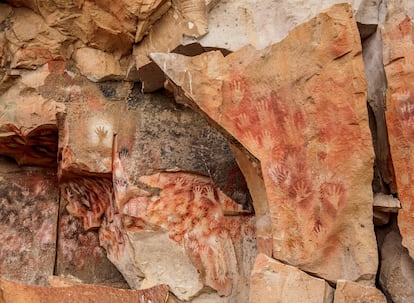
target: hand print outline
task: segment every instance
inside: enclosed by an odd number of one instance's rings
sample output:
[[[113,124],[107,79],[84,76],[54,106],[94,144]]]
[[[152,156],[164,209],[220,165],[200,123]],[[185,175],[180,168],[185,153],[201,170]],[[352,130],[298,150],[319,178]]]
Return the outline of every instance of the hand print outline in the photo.
[[[232,102],[234,105],[238,105],[242,100],[244,98],[244,94],[245,94],[241,84],[241,81],[237,80],[233,80],[230,84],[230,87],[232,91]]]

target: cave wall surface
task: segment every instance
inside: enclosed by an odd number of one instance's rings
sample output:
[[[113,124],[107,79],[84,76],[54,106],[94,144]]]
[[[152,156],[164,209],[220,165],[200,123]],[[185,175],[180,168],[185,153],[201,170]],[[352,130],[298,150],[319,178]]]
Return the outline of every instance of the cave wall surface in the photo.
[[[414,280],[413,131],[414,2],[401,0],[296,0],[230,1],[226,0],[58,1],[11,0],[0,3],[0,243],[0,303],[88,301],[229,303],[284,302],[413,302]]]

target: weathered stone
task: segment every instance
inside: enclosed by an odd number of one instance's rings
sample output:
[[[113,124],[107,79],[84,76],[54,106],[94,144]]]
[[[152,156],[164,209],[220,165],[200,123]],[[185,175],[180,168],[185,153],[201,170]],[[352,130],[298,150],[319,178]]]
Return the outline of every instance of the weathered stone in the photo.
[[[67,45],[70,39],[57,30],[48,26],[44,19],[33,11],[27,8],[13,8],[13,11],[8,21],[4,23],[6,27],[5,32],[5,47],[7,51],[5,58],[10,64],[10,68],[35,68],[48,62],[53,60],[66,59],[70,57],[68,53]]]
[[[160,171],[184,171],[209,176],[213,179],[215,184],[227,195],[245,208],[250,210],[251,201],[245,180],[238,167],[228,143],[222,135],[205,121],[201,116],[190,109],[174,103],[174,99],[161,93],[153,94],[143,94],[135,87],[127,99],[128,111],[132,117],[127,124],[125,114],[118,120],[122,121],[117,129],[119,146],[126,173],[134,185],[140,176],[153,174]]]
[[[235,146],[232,146],[237,162],[247,181],[250,193],[252,197],[256,220],[256,231],[258,252],[272,257],[272,238],[273,236],[266,190],[259,166],[260,164],[253,162],[245,153]]]
[[[381,193],[378,193],[374,195],[374,197],[373,204],[374,208],[384,212],[388,212],[397,213],[401,208],[401,204],[399,200],[391,195],[385,195]]]
[[[414,259],[414,210],[412,185],[414,178],[414,172],[411,168],[414,164],[413,148],[412,141],[414,137],[414,124],[413,120],[414,110],[414,89],[412,85],[414,78],[414,45],[413,41],[414,29],[413,23],[406,14],[405,1],[389,1],[387,19],[383,29],[384,52],[384,63],[388,85],[387,95],[386,118],[389,135],[390,147],[392,159],[395,171],[398,196],[401,202],[402,208],[399,212],[398,217],[398,224],[403,240],[403,245],[408,248],[410,256]]]
[[[58,207],[59,199],[57,187],[57,176],[52,170],[29,167],[20,169],[16,164],[0,157],[0,244],[0,276],[27,284],[47,285],[47,277],[53,274],[56,250],[56,227],[58,215]]]
[[[76,50],[73,57],[81,73],[85,76],[90,80],[95,82],[100,81],[109,80],[107,79],[116,80],[120,80],[125,77],[126,71],[121,68],[120,62],[120,58],[113,55],[97,49],[85,47]]]
[[[0,94],[0,154],[14,158],[19,165],[35,165],[52,167],[57,165],[57,126],[56,115],[63,112],[65,108],[63,104],[56,101],[48,97],[44,97],[36,91],[43,83],[47,74],[47,66],[35,71],[21,73],[18,81],[11,87]]]
[[[0,279],[0,303],[49,303],[58,302],[62,303],[83,302],[98,303],[129,302],[133,303],[140,302],[165,303],[168,298],[168,287],[164,285],[159,285],[150,289],[142,290],[131,290],[117,289],[108,287],[84,284],[64,287],[35,287],[11,282],[4,279]]]
[[[358,22],[362,24],[373,24],[375,29],[378,22],[378,6],[380,1],[359,0],[355,1],[327,0],[306,0],[288,0],[269,0],[254,2],[248,0],[228,1],[212,1],[208,2],[198,0],[189,6],[192,13],[191,17],[185,18],[188,14],[182,8],[184,4],[179,7],[173,0],[173,7],[150,31],[148,36],[141,43],[134,46],[134,53],[141,80],[144,84],[144,90],[150,92],[162,87],[164,79],[157,69],[150,67],[148,56],[150,52],[172,52],[181,53],[176,49],[185,44],[200,43],[202,47],[220,49],[228,51],[235,51],[247,45],[251,45],[258,49],[262,49],[285,38],[294,27],[312,18],[322,10],[336,3],[346,2],[351,3]],[[187,30],[197,28],[195,33],[190,34]],[[200,28],[208,27],[208,32],[200,31]]]
[[[78,74],[69,70],[61,71],[57,70],[51,72],[48,83],[42,88],[42,92],[54,89],[56,97],[65,101],[67,112],[66,117],[59,120],[60,135],[59,140],[59,171],[61,176],[73,174],[81,175],[98,174],[109,176],[111,172],[111,156],[112,136],[119,126],[132,117],[133,113],[126,111],[126,102],[112,102],[108,101],[126,98],[130,91],[132,85],[120,83],[114,86],[105,86],[105,84],[94,84]]]
[[[128,285],[120,273],[107,258],[105,250],[99,244],[97,229],[101,226],[102,218],[112,198],[112,185],[109,179],[93,177],[78,177],[73,179],[64,181],[60,183],[61,194],[60,203],[59,238],[56,265],[56,275],[71,275],[79,279],[85,283],[97,284],[115,287],[128,288]]]
[[[251,278],[250,303],[276,303],[306,302],[325,303],[332,302],[333,294],[333,289],[329,286],[327,282],[321,279],[313,277],[292,266],[286,265],[263,254],[259,254],[255,262]]]
[[[375,192],[396,193],[396,187],[393,166],[390,153],[387,126],[385,120],[385,103],[387,82],[383,65],[382,46],[382,39],[379,27],[375,33],[363,41],[362,47],[363,51],[363,57],[366,75],[368,83],[368,103],[370,119],[370,125],[375,153],[375,168],[373,184],[373,189]]]
[[[254,220],[244,216],[239,217],[234,215],[243,214],[242,206],[236,203],[215,187],[210,178],[192,174],[179,172],[163,173],[139,177],[138,182],[145,190],[130,184],[122,162],[122,158],[118,157],[118,148],[116,143],[114,149],[113,174],[114,178],[115,202],[108,211],[100,235],[101,244],[107,249],[109,257],[123,273],[127,280],[137,285],[144,275],[150,282],[168,284],[170,289],[179,299],[187,300],[197,295],[205,285],[217,291],[217,294],[242,299],[248,283],[244,277],[248,277],[256,254]],[[126,276],[134,273],[122,269],[136,267],[142,274],[138,276]],[[169,260],[176,260],[172,264]]]
[[[273,232],[273,257],[332,281],[339,279],[357,280],[362,279],[374,281],[377,264],[377,252],[372,221],[372,193],[371,186],[373,153],[367,119],[366,100],[366,85],[363,68],[360,40],[350,6],[343,4],[334,6],[317,17],[293,30],[285,40],[261,51],[248,47],[224,57],[217,51],[190,58],[174,54],[152,54],[151,57],[164,71],[183,98],[187,98],[192,105],[204,112],[221,127],[223,132],[235,138],[260,161],[268,200]],[[348,142],[359,142],[350,146]]]
[[[414,261],[410,257],[406,248],[401,245],[401,237],[398,231],[391,231],[385,236],[384,241],[380,249],[381,259],[379,273],[379,284],[386,295],[395,303],[408,303],[414,301]]]
[[[333,303],[387,303],[385,296],[376,287],[366,286],[355,282],[340,280],[337,283]]]
[[[401,208],[401,204],[399,200],[395,198],[391,195],[385,195],[381,193],[374,194],[374,225],[377,226],[388,224],[390,220],[391,213],[397,213]]]

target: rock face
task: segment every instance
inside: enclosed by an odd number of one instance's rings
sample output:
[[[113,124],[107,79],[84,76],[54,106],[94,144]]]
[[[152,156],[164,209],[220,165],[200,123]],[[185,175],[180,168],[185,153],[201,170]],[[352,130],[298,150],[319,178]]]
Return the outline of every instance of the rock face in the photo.
[[[235,138],[253,155],[260,160],[273,230],[273,257],[284,261],[332,281],[345,278],[351,280],[365,279],[374,280],[377,264],[377,254],[372,222],[372,195],[371,186],[373,155],[367,119],[366,104],[366,84],[364,76],[359,35],[349,5],[337,5],[292,31],[285,40],[259,52],[248,46],[224,58],[219,52],[211,52],[191,58],[172,54],[151,54],[152,58],[191,103],[205,113],[221,127],[223,131]],[[359,142],[349,147],[348,141]]]
[[[414,175],[410,168],[414,160],[412,153],[412,141],[414,137],[413,111],[414,97],[414,91],[411,84],[414,78],[414,66],[413,62],[414,56],[413,52],[414,46],[412,36],[414,31],[413,23],[407,15],[403,4],[399,1],[391,1],[388,6],[388,11],[387,20],[384,26],[383,36],[384,44],[384,64],[388,83],[387,98],[387,107],[386,116],[389,134],[391,153],[395,170],[397,188],[402,207],[398,215],[398,223],[403,240],[403,245],[408,248],[411,257],[414,257],[414,220],[413,216],[414,210],[414,206],[412,202],[413,196],[411,185]]]
[[[0,158],[0,239],[1,243],[0,250],[0,276],[13,280],[29,284],[42,285],[47,284],[47,277],[53,274],[55,260],[56,238],[56,231],[59,197],[56,174],[51,169],[31,168],[20,168],[4,158]]]
[[[186,173],[160,173],[138,178],[142,188],[130,184],[119,154],[116,136],[115,138],[113,167],[115,198],[114,204],[108,209],[104,225],[100,232],[101,244],[107,249],[109,258],[119,268],[131,285],[140,285],[143,277],[151,283],[169,285],[170,289],[179,299],[188,300],[197,295],[207,285],[221,295],[237,298],[239,292],[243,293],[243,286],[249,283],[242,278],[249,276],[249,270],[256,255],[254,220],[244,216],[233,216],[244,212],[241,205],[237,204],[216,188],[210,179],[202,176]],[[253,243],[250,248],[245,242]],[[134,272],[130,270],[131,267],[138,269]]]
[[[414,261],[410,257],[406,248],[401,245],[401,237],[398,231],[390,231],[385,237],[382,245],[380,248],[381,260],[381,264],[379,272],[379,282],[384,292],[392,302],[399,303],[406,303],[414,301]]]
[[[413,239],[412,172],[413,44],[414,1],[399,0],[231,0],[121,0],[113,3],[106,0],[49,1],[11,0],[0,2],[0,302],[44,302],[59,301],[175,303],[320,302],[386,302],[381,290],[389,302],[413,302]],[[1,277],[35,286],[48,283],[58,288],[36,288],[7,281]],[[130,292],[87,285],[81,283],[136,289]],[[378,270],[377,251],[381,256]]]
[[[385,297],[379,290],[374,287],[361,285],[361,284],[354,282],[339,280],[336,286],[335,294],[333,303],[388,303]]]
[[[8,281],[4,279],[0,279],[0,303],[36,303],[59,302],[65,303],[74,302],[88,302],[92,303],[97,302],[107,303],[118,302],[138,302],[151,303],[165,303],[168,298],[168,287],[164,285],[160,285],[149,289],[136,291],[134,290],[125,290],[93,285],[81,285],[61,287],[34,287]]]
[[[333,290],[326,281],[311,276],[299,270],[295,267],[283,264],[263,254],[259,254],[256,260],[252,273],[251,281],[250,302],[265,303],[275,302],[279,303],[296,302],[321,302],[325,303],[332,302],[333,294]]]
[[[47,75],[47,65],[41,69],[30,72],[22,72],[17,83],[6,90],[0,92],[0,154],[14,158],[19,165],[37,165],[51,167],[55,167],[57,162],[56,154],[57,148],[57,127],[56,114],[64,112],[64,105],[50,98],[45,97],[36,92],[37,88],[42,85],[44,80]]]

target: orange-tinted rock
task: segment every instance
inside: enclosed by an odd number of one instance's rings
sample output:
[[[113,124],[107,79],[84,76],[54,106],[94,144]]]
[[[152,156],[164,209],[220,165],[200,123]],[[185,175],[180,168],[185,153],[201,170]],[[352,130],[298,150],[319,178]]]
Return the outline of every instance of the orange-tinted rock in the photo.
[[[164,285],[160,285],[144,290],[126,290],[100,286],[83,284],[64,287],[37,287],[20,284],[8,281],[4,279],[0,279],[0,303],[52,303],[56,302],[65,303],[81,302],[100,303],[127,302],[164,303],[168,300],[168,287]]]
[[[53,274],[56,251],[56,227],[58,216],[58,208],[59,198],[57,186],[57,177],[54,171],[32,167],[20,168],[10,161],[0,158],[0,277],[6,278],[28,284],[46,285],[48,276]]]
[[[238,148],[236,146],[232,146],[238,164],[246,179],[253,202],[255,212],[256,224],[256,232],[258,252],[272,257],[272,238],[273,236],[266,190],[260,169],[260,164],[256,163]]]
[[[122,158],[118,158],[118,146],[114,145],[113,180],[115,192],[115,204],[108,209],[105,222],[100,231],[101,244],[107,249],[109,257],[123,273],[128,281],[138,280],[130,270],[122,270],[126,268],[137,267],[146,280],[169,285],[172,292],[180,299],[187,300],[197,295],[205,285],[217,291],[219,295],[235,297],[246,291],[245,285],[256,253],[254,222],[253,218],[234,215],[243,214],[242,206],[236,203],[215,187],[211,179],[203,176],[180,172],[162,173],[139,177],[138,182],[144,190],[130,184],[122,162]],[[172,264],[170,260],[176,260]]]
[[[86,283],[97,284],[123,288],[129,288],[123,277],[106,256],[106,251],[99,245],[98,232],[102,222],[104,214],[112,198],[112,186],[110,179],[93,177],[78,177],[60,183],[60,218],[58,227],[59,239],[57,251],[56,270],[56,275],[71,275],[81,280]]]
[[[36,91],[45,79],[47,73],[44,68],[34,71],[26,72],[22,72],[15,84],[0,94],[0,154],[14,158],[19,165],[32,165],[52,167],[57,166],[57,138],[58,132],[57,119],[56,115],[64,111],[64,105],[51,98],[43,96]]]
[[[414,164],[413,148],[412,141],[414,138],[414,89],[412,84],[414,80],[414,44],[413,40],[414,30],[413,22],[406,14],[404,5],[399,1],[390,1],[388,8],[388,13],[383,32],[384,50],[384,63],[388,85],[387,95],[386,118],[389,135],[391,154],[395,172],[398,196],[401,202],[402,208],[399,212],[398,217],[398,223],[403,240],[403,245],[408,248],[411,257],[414,258],[414,205],[412,201],[414,197],[412,186],[414,178],[414,172],[411,168]]]
[[[320,303],[327,303],[332,302],[333,294],[333,290],[326,281],[311,276],[306,273],[301,271],[295,267],[284,264],[263,254],[259,254],[255,262],[251,278],[250,303],[270,303],[274,302],[283,303],[299,302]]]
[[[238,140],[250,153],[260,160],[268,200],[273,232],[273,257],[330,280],[343,279],[356,280],[361,279],[374,280],[377,264],[377,252],[372,221],[372,192],[371,188],[373,153],[367,119],[366,100],[366,82],[364,76],[360,40],[350,6],[342,4],[334,6],[291,32],[284,41],[259,51],[248,47],[224,57],[217,51],[190,58],[172,54],[151,54],[152,58],[171,80],[181,94],[221,126],[222,130]]]
[[[10,63],[10,68],[27,68],[32,69],[42,65],[50,61],[69,58],[66,47],[71,39],[60,32],[56,29],[49,26],[41,16],[37,14],[29,8],[13,8],[13,12],[9,17],[9,22],[5,22],[5,44],[7,52],[5,57]]]
[[[367,286],[354,282],[349,281],[339,280],[336,286],[335,294],[333,303],[386,303],[387,301],[384,295],[380,290],[376,288],[371,286]]]

